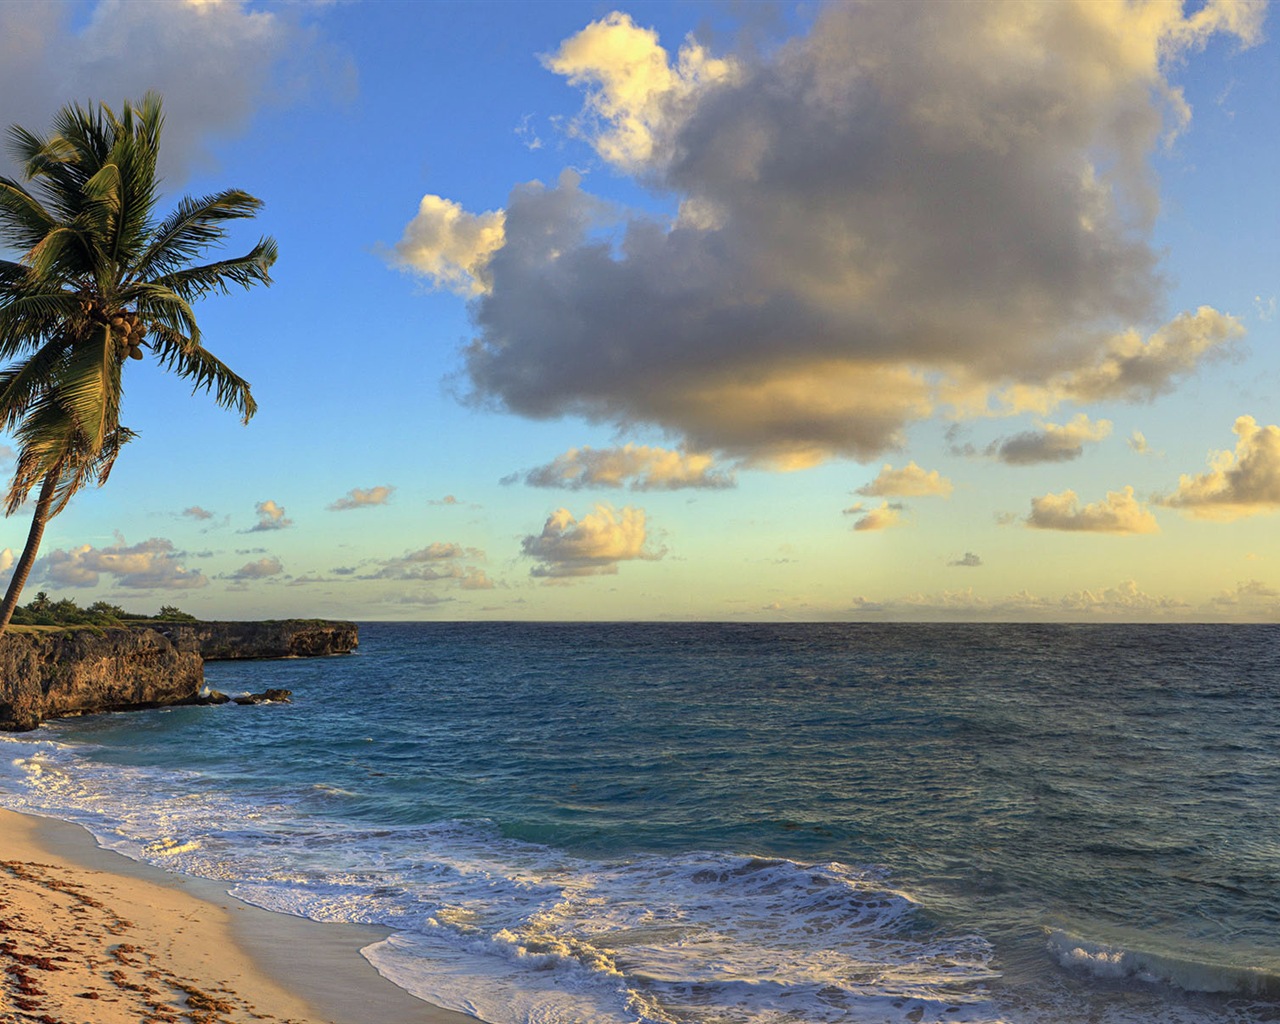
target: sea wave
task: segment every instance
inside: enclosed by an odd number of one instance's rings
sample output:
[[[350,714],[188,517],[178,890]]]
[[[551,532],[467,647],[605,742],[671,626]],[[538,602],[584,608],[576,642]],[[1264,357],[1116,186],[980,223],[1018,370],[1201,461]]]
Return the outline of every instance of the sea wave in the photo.
[[[577,857],[551,847],[508,839],[489,820],[445,821],[426,825],[362,828],[304,814],[286,791],[269,801],[229,795],[193,771],[102,764],[84,756],[84,748],[43,740],[17,741],[0,801],[13,808],[57,815],[86,825],[107,847],[172,870],[223,880],[235,897],[265,908],[320,920],[381,924],[395,932],[365,954],[386,977],[427,1000],[498,1022],[517,1024],[652,1024],[808,1021],[994,1022],[999,1016],[987,1002],[986,984],[996,978],[990,945],[978,935],[952,933],[932,925],[914,898],[876,868],[712,852],[608,860]]]
[[[1047,929],[1047,940],[1050,952],[1062,967],[1108,981],[1129,980],[1151,985],[1167,985],[1188,993],[1210,993],[1273,998],[1280,997],[1280,974],[1260,967],[1218,962],[1186,955],[1133,948],[1115,942],[1093,940],[1062,929]]]

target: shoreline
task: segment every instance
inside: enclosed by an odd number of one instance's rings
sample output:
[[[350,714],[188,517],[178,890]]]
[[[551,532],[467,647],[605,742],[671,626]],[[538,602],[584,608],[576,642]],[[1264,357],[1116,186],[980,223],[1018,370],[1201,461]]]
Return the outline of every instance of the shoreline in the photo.
[[[475,1024],[476,1018],[440,1008],[415,997],[380,976],[359,950],[386,937],[388,930],[370,926],[321,923],[263,910],[238,901],[213,881],[172,874],[104,848],[81,826],[56,819],[0,809],[0,1019],[15,1024],[53,1020],[62,1023],[126,1024],[184,1022],[211,1024]]]

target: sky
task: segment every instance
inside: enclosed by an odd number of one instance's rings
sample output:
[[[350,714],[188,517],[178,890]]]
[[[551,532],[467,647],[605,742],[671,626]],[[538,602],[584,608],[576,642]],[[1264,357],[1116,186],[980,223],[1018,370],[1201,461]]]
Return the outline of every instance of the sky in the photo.
[[[165,97],[164,201],[236,186],[264,200],[262,215],[233,234],[227,254],[272,234],[281,248],[271,287],[206,299],[197,310],[205,345],[250,382],[260,410],[248,425],[147,360],[127,365],[122,422],[136,431],[104,488],[83,491],[48,527],[28,590],[147,612],[172,604],[204,618],[798,620],[1280,621],[1280,202],[1280,43],[1263,2],[750,3],[490,3],[12,2],[0,5],[0,122],[44,130],[63,103]],[[0,568],[7,571],[29,528],[22,510],[0,525]]]

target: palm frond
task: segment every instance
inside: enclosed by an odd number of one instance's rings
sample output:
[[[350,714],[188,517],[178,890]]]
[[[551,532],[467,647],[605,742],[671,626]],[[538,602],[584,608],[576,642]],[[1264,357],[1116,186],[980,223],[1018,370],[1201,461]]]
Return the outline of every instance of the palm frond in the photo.
[[[232,284],[248,289],[256,284],[272,284],[269,269],[277,259],[278,249],[274,239],[265,236],[244,256],[195,267],[189,267],[157,278],[156,283],[165,286],[189,301],[193,301],[213,292],[228,293]]]
[[[108,434],[117,427],[122,394],[121,377],[121,363],[116,351],[116,341],[109,326],[103,325],[70,348],[65,364],[59,368],[53,389],[61,406],[73,420],[77,430],[83,436],[86,453],[93,454],[100,448]]]
[[[20,184],[4,177],[0,177],[0,225],[8,243],[24,252],[34,248],[47,232],[58,225],[57,219],[39,200]]]
[[[0,301],[0,358],[12,358],[16,353],[32,349],[60,332],[67,333],[72,321],[80,317],[79,296],[73,292],[58,290],[42,292],[31,289],[22,291],[7,301]]]
[[[134,282],[119,293],[120,302],[134,303],[149,330],[163,327],[188,338],[190,342],[199,344],[200,334],[193,310],[185,298],[170,288],[154,282]]]
[[[28,253],[28,263],[36,277],[47,278],[60,278],[68,276],[66,272],[69,268],[74,271],[84,253],[82,232],[73,227],[60,226],[50,229],[36,246]]]
[[[183,197],[171,214],[156,226],[149,246],[132,270],[134,276],[141,278],[171,274],[197,258],[210,246],[221,242],[226,234],[225,222],[253,217],[263,205],[260,200],[240,190],[225,191],[197,198]]]
[[[194,383],[192,393],[202,390],[212,394],[219,405],[239,411],[243,423],[247,423],[257,410],[257,405],[252,396],[249,383],[201,346],[161,325],[154,330],[149,344],[161,366]]]
[[[58,364],[65,361],[67,344],[54,342],[37,349],[27,360],[0,372],[0,429],[7,433],[12,432],[35,403],[38,396],[49,389],[50,381],[56,377]]]

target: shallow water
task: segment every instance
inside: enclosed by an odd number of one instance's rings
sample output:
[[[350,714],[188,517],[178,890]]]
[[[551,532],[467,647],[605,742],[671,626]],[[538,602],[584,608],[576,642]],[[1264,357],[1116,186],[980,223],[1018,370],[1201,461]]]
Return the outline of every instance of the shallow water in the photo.
[[[8,741],[0,804],[83,821],[108,845],[177,870],[224,879],[243,900],[316,918],[387,923],[397,933],[367,954],[385,975],[423,997],[500,1023],[1005,1021],[1011,1024],[1280,1021],[1280,628],[1214,626],[368,624],[357,655],[326,660],[209,664],[209,685],[230,693],[279,686],[295,690],[294,705],[176,709],[66,721]]]

